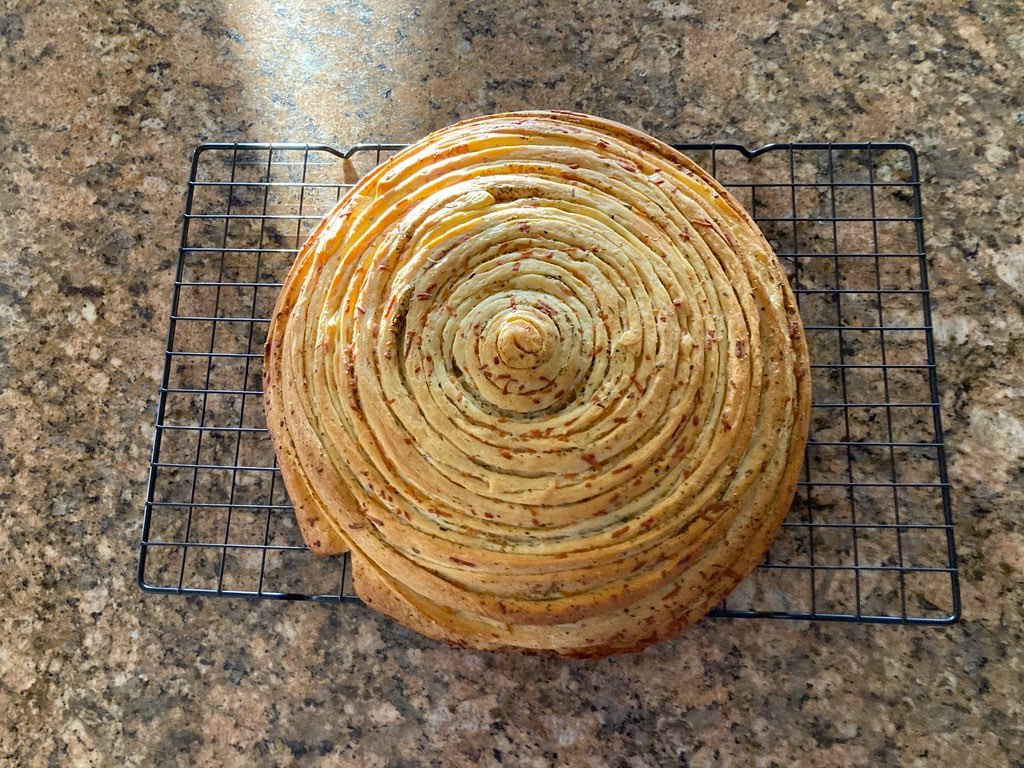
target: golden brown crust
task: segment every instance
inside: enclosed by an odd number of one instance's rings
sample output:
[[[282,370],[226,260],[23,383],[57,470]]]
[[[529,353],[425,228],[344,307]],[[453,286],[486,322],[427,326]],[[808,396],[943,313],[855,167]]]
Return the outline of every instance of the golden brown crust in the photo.
[[[265,385],[268,420],[284,478],[308,546],[322,555],[351,551],[356,589],[368,604],[425,634],[457,645],[581,656],[640,650],[704,616],[762,559],[791,503],[806,441],[811,401],[807,351],[795,300],[769,244],[737,201],[688,158],[646,135],[609,121],[569,112],[527,112],[476,118],[439,131],[394,157],[358,183],[305,243],[281,292],[266,346]]]

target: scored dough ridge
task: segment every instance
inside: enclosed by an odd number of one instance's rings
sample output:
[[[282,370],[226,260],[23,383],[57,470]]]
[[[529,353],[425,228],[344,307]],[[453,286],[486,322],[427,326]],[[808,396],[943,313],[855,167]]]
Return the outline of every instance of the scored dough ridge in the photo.
[[[642,649],[696,621],[719,602],[762,560],[793,500],[811,416],[807,346],[794,296],[771,246],[737,201],[688,157],[651,137],[612,121],[576,113],[534,111],[479,117],[442,129],[400,152],[362,178],[323,220],[299,252],[274,309],[265,350],[264,385],[269,431],[304,540],[317,555],[352,554],[354,588],[367,604],[426,635],[460,646],[589,657]]]

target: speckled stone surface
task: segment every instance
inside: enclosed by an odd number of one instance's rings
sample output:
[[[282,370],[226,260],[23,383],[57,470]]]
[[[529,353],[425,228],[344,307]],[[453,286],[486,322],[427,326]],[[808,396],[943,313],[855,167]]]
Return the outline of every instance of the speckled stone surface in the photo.
[[[174,765],[486,766],[939,765],[968,758],[977,766],[1024,766],[1024,530],[1024,247],[1021,240],[1024,179],[1024,25],[1016,2],[779,3],[567,2],[298,2],[285,12],[257,0],[188,2],[15,2],[0,14],[0,567],[0,763],[13,766]],[[454,651],[422,639],[362,608],[157,597],[137,591],[134,568],[188,154],[203,139],[292,139],[347,144],[366,138],[412,139],[462,116],[521,107],[568,107],[603,114],[672,140],[908,140],[921,151],[940,375],[963,578],[964,621],[947,629],[712,620],[642,655],[586,663]]]

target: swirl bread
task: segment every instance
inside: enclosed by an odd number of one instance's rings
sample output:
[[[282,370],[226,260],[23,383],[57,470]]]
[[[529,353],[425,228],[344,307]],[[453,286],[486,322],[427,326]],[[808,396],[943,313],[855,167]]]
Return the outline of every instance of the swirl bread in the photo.
[[[319,555],[351,552],[355,589],[367,604],[428,636],[461,646],[591,656],[637,650],[676,632],[708,612],[762,559],[792,500],[807,437],[811,393],[806,345],[794,298],[772,249],[748,215],[722,187],[684,155],[637,131],[600,118],[561,112],[520,112],[476,118],[436,132],[374,169],[345,196],[303,246],[281,292],[267,340],[264,375],[268,421],[279,462],[306,543]]]

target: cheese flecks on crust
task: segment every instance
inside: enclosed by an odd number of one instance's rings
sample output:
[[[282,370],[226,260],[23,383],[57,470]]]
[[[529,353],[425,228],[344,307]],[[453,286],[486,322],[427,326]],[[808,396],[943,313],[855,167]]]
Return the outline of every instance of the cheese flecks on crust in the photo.
[[[368,604],[429,636],[463,646],[593,656],[643,648],[694,622],[720,601],[762,559],[792,500],[807,438],[811,389],[806,344],[794,297],[767,241],[741,206],[701,168],[670,147],[617,123],[568,112],[523,112],[475,118],[434,133],[373,170],[348,193],[303,246],[283,288],[268,332],[264,379],[268,422],[283,476],[307,545],[320,555],[351,551],[356,590]]]

